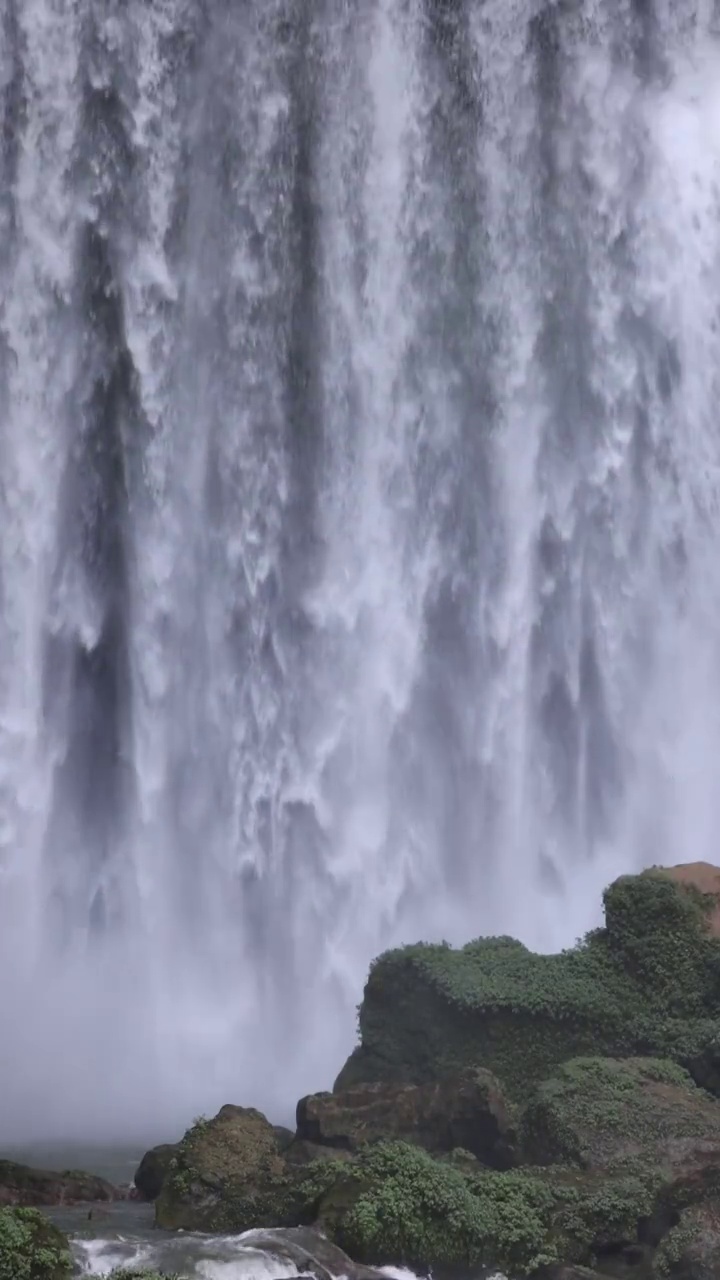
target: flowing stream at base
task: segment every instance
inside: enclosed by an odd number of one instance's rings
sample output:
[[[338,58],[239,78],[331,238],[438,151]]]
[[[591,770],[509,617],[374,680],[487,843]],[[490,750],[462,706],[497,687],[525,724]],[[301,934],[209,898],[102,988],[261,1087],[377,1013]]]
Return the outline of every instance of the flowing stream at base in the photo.
[[[569,943],[600,916],[600,888],[621,869],[717,856],[720,738],[720,6],[709,0],[0,0],[0,1141],[71,1135],[169,1135],[226,1101],[253,1103],[287,1119],[299,1094],[329,1084],[353,1042],[355,1010],[370,957],[396,941],[509,932],[545,949]]]

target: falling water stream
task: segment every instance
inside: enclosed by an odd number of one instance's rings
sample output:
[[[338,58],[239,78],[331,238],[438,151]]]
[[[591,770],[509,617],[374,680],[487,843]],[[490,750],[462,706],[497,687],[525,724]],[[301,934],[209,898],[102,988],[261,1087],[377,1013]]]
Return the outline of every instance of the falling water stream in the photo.
[[[302,1091],[328,1085],[354,1041],[354,1012],[370,957],[396,941],[509,931],[544,949],[569,943],[599,917],[601,885],[633,865],[716,857],[720,786],[720,5],[710,0],[67,0],[0,0],[0,1136],[9,1139],[164,1132],[225,1101],[252,1102],[283,1118]]]

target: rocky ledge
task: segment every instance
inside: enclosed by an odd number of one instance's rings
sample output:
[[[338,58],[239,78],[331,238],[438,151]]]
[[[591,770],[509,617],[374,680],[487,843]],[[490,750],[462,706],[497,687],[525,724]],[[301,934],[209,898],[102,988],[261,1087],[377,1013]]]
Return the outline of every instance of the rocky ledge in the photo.
[[[34,1168],[8,1160],[0,1160],[0,1206],[47,1206],[70,1205],[86,1202],[105,1203],[125,1198],[128,1192],[95,1175],[73,1170],[59,1172]]]

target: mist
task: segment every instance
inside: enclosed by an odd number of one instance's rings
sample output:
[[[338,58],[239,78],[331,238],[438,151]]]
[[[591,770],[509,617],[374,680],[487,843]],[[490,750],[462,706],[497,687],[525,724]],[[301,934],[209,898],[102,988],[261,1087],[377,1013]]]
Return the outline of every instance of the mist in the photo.
[[[63,14],[50,0],[0,4],[0,1140],[166,1140],[229,1100],[291,1124],[297,1097],[330,1085],[356,1039],[356,1011],[371,958],[399,942],[509,933],[544,951],[568,945],[602,919],[601,888],[621,872],[651,864],[714,859],[720,806],[719,514],[720,17],[710,0],[579,0],[571,6],[530,0],[266,0],[231,6],[220,0],[80,0]]]

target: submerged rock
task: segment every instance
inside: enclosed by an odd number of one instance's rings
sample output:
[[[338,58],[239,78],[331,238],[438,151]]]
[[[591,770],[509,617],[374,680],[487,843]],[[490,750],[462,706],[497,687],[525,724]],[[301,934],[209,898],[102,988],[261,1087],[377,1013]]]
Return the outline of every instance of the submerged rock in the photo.
[[[0,1280],[70,1280],[73,1265],[68,1242],[64,1234],[41,1213],[31,1208],[7,1208],[0,1208]]]
[[[21,1206],[42,1206],[65,1205],[87,1202],[110,1202],[125,1198],[126,1192],[98,1176],[80,1171],[64,1171],[58,1172],[32,1168],[12,1161],[0,1160],[0,1205]]]
[[[515,1161],[515,1112],[505,1101],[499,1084],[489,1071],[477,1069],[451,1079],[420,1085],[385,1083],[362,1084],[347,1091],[312,1095],[301,1100],[297,1108],[297,1138],[323,1147],[353,1152],[368,1142],[396,1139],[412,1142],[433,1153],[448,1153],[461,1148],[492,1168],[509,1168]]]
[[[294,1264],[300,1273],[314,1277],[318,1280],[334,1280],[338,1277],[345,1277],[349,1280],[381,1280],[381,1273],[375,1269],[353,1262],[350,1257],[318,1231],[310,1228],[291,1228],[251,1232],[244,1240],[244,1244],[266,1252],[271,1256]]]

